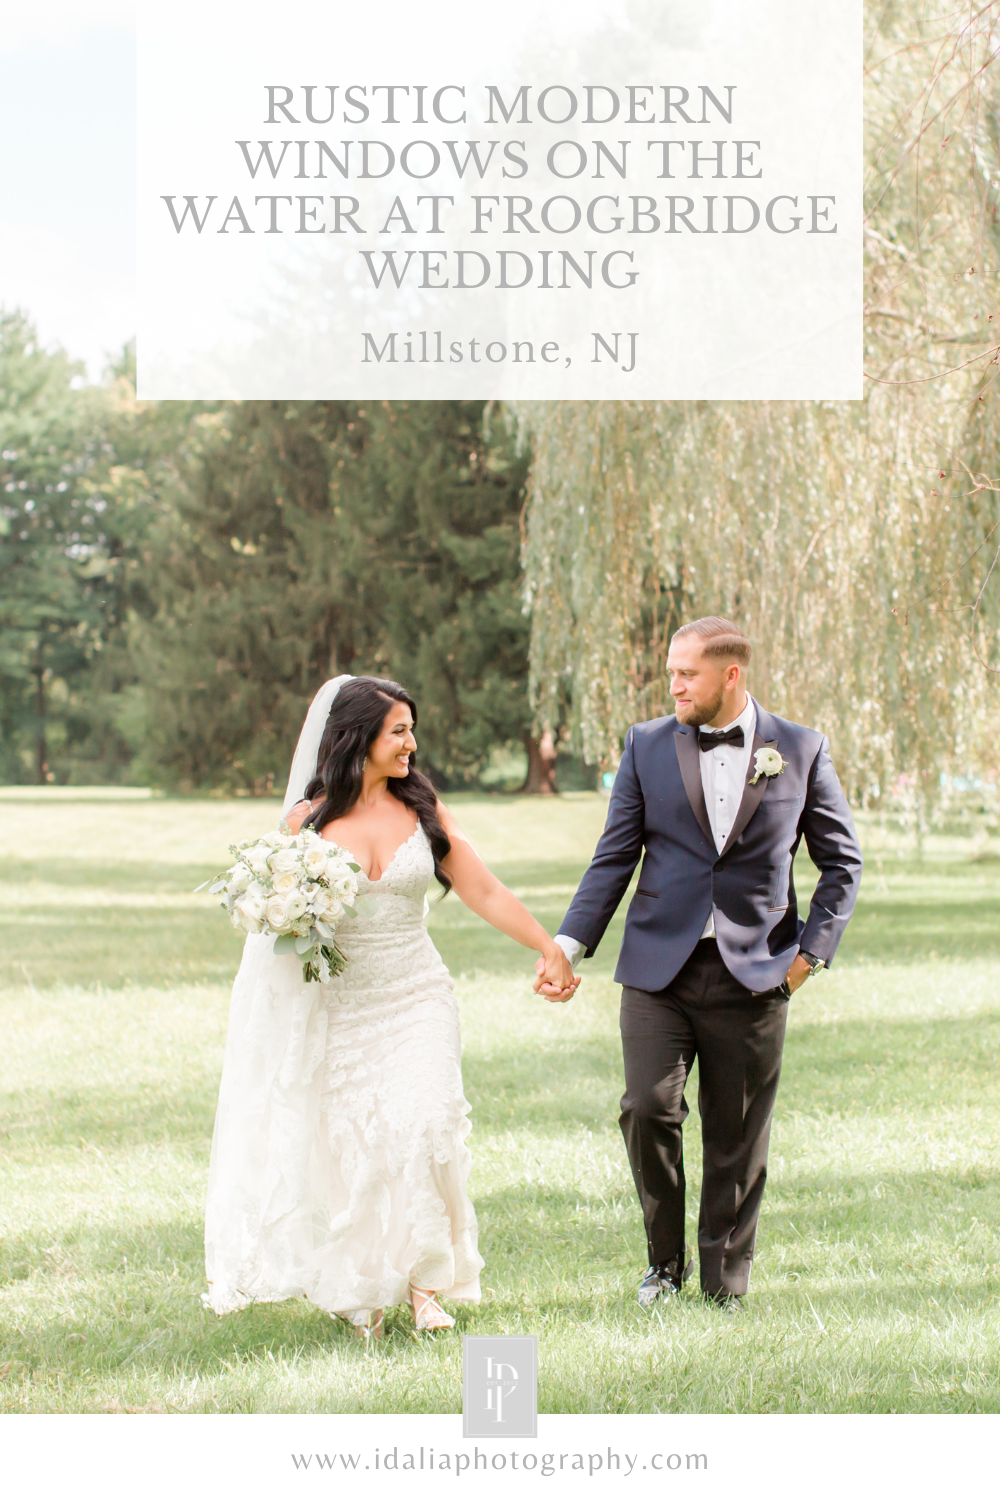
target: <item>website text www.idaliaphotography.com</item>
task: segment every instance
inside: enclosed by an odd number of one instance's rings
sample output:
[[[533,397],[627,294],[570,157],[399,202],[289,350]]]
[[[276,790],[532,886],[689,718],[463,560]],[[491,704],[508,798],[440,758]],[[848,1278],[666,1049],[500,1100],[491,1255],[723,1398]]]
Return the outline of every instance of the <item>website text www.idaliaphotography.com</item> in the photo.
[[[709,1459],[706,1452],[619,1452],[609,1447],[601,1451],[570,1451],[537,1453],[530,1450],[488,1453],[475,1447],[472,1452],[435,1451],[432,1447],[404,1451],[395,1446],[391,1449],[370,1451],[291,1453],[292,1466],[298,1471],[336,1471],[381,1470],[400,1473],[436,1471],[458,1478],[483,1471],[519,1473],[536,1472],[544,1477],[573,1473],[592,1477],[598,1474],[613,1474],[625,1479],[637,1472],[708,1471]]]

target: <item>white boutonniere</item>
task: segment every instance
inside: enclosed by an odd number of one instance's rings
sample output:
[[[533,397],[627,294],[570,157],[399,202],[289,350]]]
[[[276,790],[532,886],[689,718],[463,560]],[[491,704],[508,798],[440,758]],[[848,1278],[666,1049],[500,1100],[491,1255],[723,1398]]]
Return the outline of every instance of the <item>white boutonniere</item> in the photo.
[[[782,773],[788,764],[776,749],[764,746],[756,751],[754,765],[755,774],[750,780],[749,784],[754,786],[762,775],[769,778]]]

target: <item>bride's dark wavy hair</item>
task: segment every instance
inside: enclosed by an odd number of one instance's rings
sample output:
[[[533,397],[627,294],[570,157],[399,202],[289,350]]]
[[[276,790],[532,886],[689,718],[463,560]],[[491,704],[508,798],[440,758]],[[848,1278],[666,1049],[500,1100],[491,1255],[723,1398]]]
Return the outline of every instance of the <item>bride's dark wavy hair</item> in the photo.
[[[387,714],[393,704],[407,704],[416,725],[418,708],[406,688],[391,680],[362,676],[344,683],[333,700],[317,758],[317,774],[306,788],[305,797],[311,801],[321,795],[324,801],[301,825],[320,831],[328,823],[346,814],[356,803],[362,791],[364,762],[368,751],[381,732]],[[451,851],[450,841],[437,813],[437,798],[431,781],[416,768],[415,755],[411,755],[408,776],[388,779],[387,791],[416,813],[430,843],[436,878],[447,894],[452,884],[441,864]]]

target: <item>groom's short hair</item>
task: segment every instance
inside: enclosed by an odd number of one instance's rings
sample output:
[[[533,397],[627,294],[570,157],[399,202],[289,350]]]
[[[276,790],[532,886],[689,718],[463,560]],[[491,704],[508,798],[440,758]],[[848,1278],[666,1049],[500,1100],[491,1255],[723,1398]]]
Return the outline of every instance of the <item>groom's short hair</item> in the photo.
[[[709,616],[681,625],[673,635],[674,640],[690,635],[701,637],[704,655],[718,659],[735,660],[745,670],[749,665],[752,652],[751,642],[739,626],[724,617]]]

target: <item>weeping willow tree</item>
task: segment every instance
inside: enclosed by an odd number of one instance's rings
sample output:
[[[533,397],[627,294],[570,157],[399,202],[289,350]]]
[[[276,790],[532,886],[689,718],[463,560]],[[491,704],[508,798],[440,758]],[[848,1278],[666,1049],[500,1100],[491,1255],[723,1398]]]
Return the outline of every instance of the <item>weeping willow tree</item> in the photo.
[[[716,612],[739,620],[755,642],[752,690],[771,710],[825,729],[850,795],[863,804],[906,791],[925,806],[947,768],[991,769],[1000,739],[998,522],[996,376],[1000,331],[998,193],[1000,3],[936,16],[917,0],[881,7],[869,20],[866,84],[866,400],[852,403],[524,403],[513,411],[534,447],[524,545],[527,598],[532,611],[531,690],[540,725],[563,725],[588,761],[614,764],[629,723],[671,710],[664,668],[669,635],[682,619]]]

